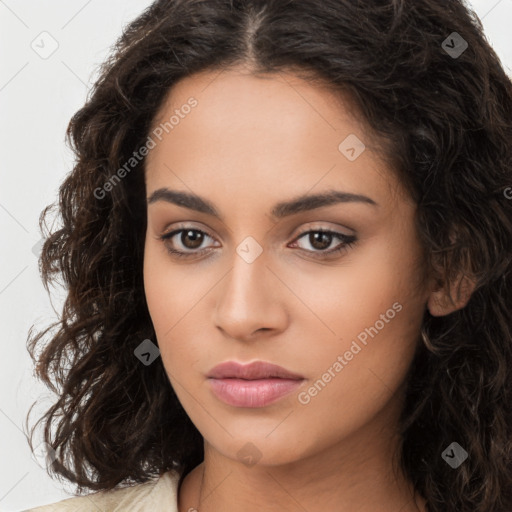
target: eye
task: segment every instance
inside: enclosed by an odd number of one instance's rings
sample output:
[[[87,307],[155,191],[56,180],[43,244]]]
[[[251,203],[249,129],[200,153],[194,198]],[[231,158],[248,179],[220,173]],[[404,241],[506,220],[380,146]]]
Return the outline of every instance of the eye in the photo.
[[[297,238],[295,244],[300,240],[303,239],[314,249],[304,249],[308,252],[313,253],[314,257],[326,257],[326,255],[338,254],[339,253],[349,249],[358,239],[354,236],[341,233],[329,230],[317,229],[315,230],[310,230],[303,233]],[[341,241],[333,248],[327,250],[336,238]]]
[[[207,232],[194,228],[187,227],[174,230],[159,237],[164,243],[168,252],[177,257],[187,257],[200,255],[208,251],[208,249],[197,250],[203,243],[206,238],[213,238]],[[174,249],[173,245],[177,242],[179,247]]]

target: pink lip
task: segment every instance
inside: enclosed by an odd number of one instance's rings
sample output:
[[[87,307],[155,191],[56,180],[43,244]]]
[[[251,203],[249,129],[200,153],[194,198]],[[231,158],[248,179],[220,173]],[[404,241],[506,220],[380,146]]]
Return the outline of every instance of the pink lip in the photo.
[[[255,361],[249,364],[243,365],[234,361],[228,361],[218,365],[211,369],[207,376],[209,378],[223,379],[226,378],[233,378],[250,380],[259,379],[273,378],[294,379],[299,380],[305,377],[291,372],[277,365],[261,361]]]
[[[207,376],[211,385],[212,390],[219,399],[232,406],[253,408],[262,407],[276,401],[294,390],[302,384],[305,378],[274,364],[257,361],[247,365],[242,365],[233,361],[228,361],[214,367]]]

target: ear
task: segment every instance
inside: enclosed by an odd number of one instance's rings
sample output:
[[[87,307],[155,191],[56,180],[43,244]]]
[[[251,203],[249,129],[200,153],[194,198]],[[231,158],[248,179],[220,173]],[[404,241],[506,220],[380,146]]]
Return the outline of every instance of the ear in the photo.
[[[427,304],[428,310],[432,316],[443,316],[465,307],[476,287],[476,281],[469,276],[460,273],[458,277],[450,283],[437,280],[437,284],[431,292]]]

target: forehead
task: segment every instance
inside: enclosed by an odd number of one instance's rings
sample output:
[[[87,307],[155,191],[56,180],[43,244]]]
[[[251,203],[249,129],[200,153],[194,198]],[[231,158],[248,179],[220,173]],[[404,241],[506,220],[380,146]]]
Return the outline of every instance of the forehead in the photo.
[[[262,142],[274,141],[273,135],[280,133],[280,142],[301,136],[313,137],[315,131],[320,135],[326,131],[336,132],[344,128],[350,128],[366,139],[367,146],[375,145],[374,141],[363,135],[367,128],[351,111],[354,107],[345,93],[334,91],[318,81],[314,82],[307,81],[289,72],[282,72],[255,76],[241,67],[228,70],[207,71],[191,75],[177,82],[168,93],[166,99],[154,119],[153,126],[157,126],[169,120],[169,115],[183,108],[192,97],[197,101],[197,105],[185,117],[191,118],[193,122],[181,123],[173,127],[173,133],[185,132],[188,125],[198,137],[202,137],[206,135],[201,128],[208,132],[208,138],[212,138],[221,131],[223,140],[235,134],[239,140],[242,134],[239,130],[243,129],[245,134],[249,128],[260,136],[267,135]],[[200,117],[199,127],[193,121]],[[335,136],[339,137],[344,134],[338,132]],[[254,140],[252,144],[257,144],[259,140]]]
[[[398,188],[398,183],[377,152],[379,148],[378,142],[357,115],[347,96],[342,95],[319,83],[311,83],[291,73],[280,72],[272,75],[255,76],[244,70],[235,69],[199,73],[182,79],[172,88],[152,124],[153,132],[160,127],[160,138],[146,159],[146,180],[149,190],[165,186],[185,186],[199,193],[239,194],[240,189],[259,190],[269,196],[273,190],[287,190],[289,196],[301,195],[316,186],[318,193],[323,188],[337,187],[348,192],[373,194],[382,198],[382,194],[392,195]],[[349,159],[344,151],[359,140],[365,147],[356,159]]]

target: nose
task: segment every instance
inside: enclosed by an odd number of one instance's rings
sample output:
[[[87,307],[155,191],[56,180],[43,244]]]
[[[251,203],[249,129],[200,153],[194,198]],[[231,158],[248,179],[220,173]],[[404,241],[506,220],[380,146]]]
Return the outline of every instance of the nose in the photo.
[[[267,337],[285,330],[288,320],[288,313],[284,302],[286,291],[284,286],[267,266],[268,262],[264,252],[251,263],[247,262],[234,251],[231,269],[218,285],[214,318],[215,326],[228,336],[237,340],[248,341],[253,340],[258,333],[265,333]]]

